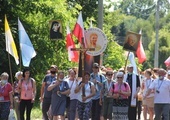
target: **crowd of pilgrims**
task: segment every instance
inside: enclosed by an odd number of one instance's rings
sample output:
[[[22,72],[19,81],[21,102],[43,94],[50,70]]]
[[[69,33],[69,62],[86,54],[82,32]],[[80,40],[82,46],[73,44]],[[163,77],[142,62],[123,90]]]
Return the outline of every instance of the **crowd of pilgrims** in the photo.
[[[144,120],[170,120],[170,110],[170,68],[168,65],[166,70],[162,68],[147,69],[144,71],[138,71],[138,74],[134,73],[134,68],[132,65],[128,65],[126,70],[122,68],[116,71],[111,68],[102,66],[101,68],[98,63],[94,63],[92,69],[92,73],[84,71],[84,80],[78,77],[77,76],[77,68],[72,68],[68,70],[68,74],[62,71],[60,71],[56,65],[51,65],[44,78],[42,81],[42,83],[40,95],[36,95],[36,81],[31,77],[31,73],[29,69],[25,68],[22,72],[20,70],[15,74],[16,80],[12,86],[8,81],[9,75],[5,72],[1,74],[0,89],[0,120],[7,120],[10,112],[10,108],[14,108],[16,114],[17,120],[25,120],[24,116],[27,120],[31,120],[31,112],[34,102],[36,96],[39,96],[43,120],[63,120],[67,118],[69,120],[133,120],[139,120],[143,117]]]

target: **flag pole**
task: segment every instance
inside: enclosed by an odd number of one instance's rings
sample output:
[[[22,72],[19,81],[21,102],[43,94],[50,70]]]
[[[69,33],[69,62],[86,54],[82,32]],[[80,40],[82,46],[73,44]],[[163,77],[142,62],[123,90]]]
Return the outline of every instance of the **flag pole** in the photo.
[[[8,53],[9,66],[10,72],[11,81],[12,83],[11,84],[13,85],[13,79],[11,66],[11,62],[9,54],[11,54],[14,58],[17,65],[19,64],[18,55],[15,43],[13,39],[11,31],[9,27],[9,25],[5,14],[5,32],[6,46],[6,50]]]
[[[21,57],[22,55],[21,55],[21,46],[20,46],[20,39],[19,39],[19,49],[20,49],[20,54],[19,54],[20,56],[19,56],[20,67],[19,68],[21,72],[22,62],[21,59],[22,57]],[[18,27],[18,32],[19,32],[19,27]],[[18,17],[18,21],[19,21],[19,17]],[[20,38],[20,37],[19,37]]]
[[[20,72],[22,70],[21,67],[22,67],[21,56],[21,47],[20,49],[20,55],[19,59],[20,63]]]
[[[9,53],[8,54],[9,66],[10,71],[11,83],[13,86],[13,79],[12,74],[11,63]]]
[[[126,70],[127,62],[129,57],[130,51],[128,51],[127,60],[126,58],[124,70],[126,74]]]

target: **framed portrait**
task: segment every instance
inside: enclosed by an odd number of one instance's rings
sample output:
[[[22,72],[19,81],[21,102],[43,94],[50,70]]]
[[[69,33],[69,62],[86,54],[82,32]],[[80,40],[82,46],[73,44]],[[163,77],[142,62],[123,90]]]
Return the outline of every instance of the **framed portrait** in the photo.
[[[50,39],[55,39],[53,40],[58,39],[62,39],[63,38],[62,29],[62,24],[60,20],[53,20],[49,21],[50,35]]]
[[[126,35],[124,45],[123,44],[123,49],[134,52],[137,50],[138,44],[141,37],[141,34],[133,33],[135,32],[128,31]]]
[[[107,46],[107,41],[108,43],[107,38],[106,36],[101,29],[97,28],[90,28],[86,30],[85,35],[86,41],[85,39],[87,47],[90,48],[95,48],[95,51],[87,51],[86,54],[93,56],[97,56],[103,53],[105,50]]]

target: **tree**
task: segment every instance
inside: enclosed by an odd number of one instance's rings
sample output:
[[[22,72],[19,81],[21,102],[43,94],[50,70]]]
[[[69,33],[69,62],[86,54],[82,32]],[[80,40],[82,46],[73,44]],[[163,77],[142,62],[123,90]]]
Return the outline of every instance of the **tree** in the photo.
[[[96,16],[97,12],[98,4],[98,0],[67,0],[67,2],[70,8],[72,9],[73,8],[77,8],[77,10],[80,10],[80,8],[83,14],[83,20],[85,21],[89,18],[94,18],[94,20],[97,20],[97,14]],[[80,7],[77,7],[78,6]]]
[[[170,14],[168,14],[164,17],[161,17],[160,19],[159,26],[160,24],[159,37],[159,66],[165,68],[165,66],[164,61],[169,57],[169,53],[170,43],[169,39],[170,35],[169,37],[170,24],[168,23]],[[153,30],[153,33],[151,34],[152,38],[151,36],[151,41],[148,45],[148,49],[149,47],[147,54],[149,55],[147,55],[148,57],[148,61],[150,61],[150,66],[153,66],[154,51],[155,47],[154,49],[155,43],[155,33]],[[154,24],[152,25],[155,26],[155,22],[153,22],[153,16],[150,18],[149,19],[150,23]]]
[[[142,2],[139,0],[127,0],[126,2],[122,1],[119,7],[120,9],[121,7],[122,13],[124,13],[125,14],[134,16],[138,18],[146,19],[151,15],[149,14],[155,13],[155,5],[154,0],[143,0]]]
[[[123,17],[124,17],[122,14],[121,16],[119,11],[111,12],[105,11],[104,22],[108,24],[104,24],[103,28],[108,40],[108,45],[106,51],[104,52],[103,59],[103,64],[108,67],[110,67],[116,70],[117,70],[123,66],[124,66],[125,62],[125,58],[127,57],[124,56],[124,52],[121,46],[118,43],[117,45],[115,37],[112,33],[112,26],[117,26],[123,21]]]
[[[1,7],[0,18],[4,18],[4,14],[6,14],[15,42],[16,43],[18,52],[20,53],[18,37],[17,25],[17,21],[18,17],[19,17],[30,38],[37,53],[37,56],[33,59],[32,60],[30,66],[31,72],[33,77],[36,79],[38,88],[37,90],[41,90],[39,89],[41,82],[41,81],[45,74],[44,74],[49,68],[51,64],[55,64],[62,70],[66,70],[71,67],[78,64],[71,63],[68,61],[67,52],[65,45],[65,37],[61,40],[53,41],[49,39],[49,21],[52,20],[61,20],[62,22],[63,34],[65,36],[66,34],[65,29],[68,22],[70,23],[71,28],[74,28],[73,27],[76,22],[77,17],[73,18],[72,16],[75,16],[78,11],[74,8],[68,11],[68,7],[66,1],[62,0],[45,1],[39,1],[35,0],[31,1],[22,1],[18,0],[14,1],[8,1],[0,0],[1,3],[0,6]],[[2,39],[0,43],[1,48],[0,48],[2,52],[0,53],[1,57],[0,60],[1,62],[0,67],[4,69],[0,70],[1,73],[5,71],[9,73],[9,70],[7,52],[5,51],[5,47],[4,26],[4,21],[3,19],[1,24],[0,31],[0,36]],[[13,75],[12,77],[13,77],[15,72],[23,69],[23,65],[22,67],[16,65],[12,57],[11,59],[11,63]]]

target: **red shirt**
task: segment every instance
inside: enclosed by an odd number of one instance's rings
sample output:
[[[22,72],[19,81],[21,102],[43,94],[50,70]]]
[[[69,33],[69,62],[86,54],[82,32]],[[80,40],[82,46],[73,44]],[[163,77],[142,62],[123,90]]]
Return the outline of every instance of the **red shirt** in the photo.
[[[5,102],[10,101],[10,92],[12,92],[12,87],[10,83],[6,83],[6,85],[2,86],[1,84],[0,87],[0,102]]]

